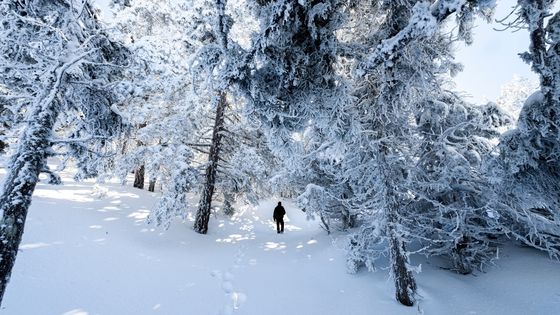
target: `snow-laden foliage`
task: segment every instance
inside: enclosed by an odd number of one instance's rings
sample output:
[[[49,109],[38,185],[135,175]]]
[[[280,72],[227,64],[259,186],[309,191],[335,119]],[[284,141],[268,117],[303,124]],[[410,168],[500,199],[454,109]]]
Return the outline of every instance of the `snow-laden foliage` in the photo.
[[[224,159],[219,166],[218,170],[217,185],[218,190],[224,195],[224,201],[230,204],[230,211],[232,211],[231,204],[235,201],[241,201],[255,205],[265,196],[270,195],[270,186],[267,179],[271,177],[274,172],[278,167],[278,161],[271,153],[265,141],[264,137],[260,131],[248,129],[246,124],[242,123],[228,128],[234,128],[236,136],[225,138],[222,157]]]
[[[560,167],[557,157],[546,157],[554,147],[559,145],[547,139],[546,134],[551,131],[547,126],[551,118],[542,111],[545,106],[543,92],[537,91],[527,99],[520,114],[517,128],[504,134],[501,140],[500,146],[505,167],[505,175],[500,187],[505,201],[511,206],[510,211],[506,213],[504,223],[513,236],[532,246],[547,251],[550,255],[558,257],[560,250],[558,246],[560,239]]]
[[[46,164],[47,158],[55,154],[55,149],[62,148],[64,156],[76,159],[81,172],[77,178],[93,176],[97,171],[90,166],[109,148],[111,138],[118,135],[122,128],[121,119],[112,106],[128,95],[121,93],[119,83],[128,52],[123,46],[110,40],[97,21],[96,13],[87,1],[3,1],[0,5],[0,104],[7,107],[15,119],[13,129],[19,132],[17,146],[9,163],[9,171],[4,181],[0,198],[0,213],[2,217],[0,224],[0,298],[4,293],[22,236],[28,208],[40,173],[48,170]]]
[[[248,114],[260,121],[274,153],[286,159],[303,152],[299,149],[300,145],[293,138],[294,133],[303,133],[308,128],[319,128],[323,134],[340,132],[336,118],[346,98],[343,82],[338,78],[333,69],[337,53],[337,41],[335,32],[342,22],[342,2],[336,0],[312,1],[280,0],[282,1],[257,1],[252,3],[260,24],[260,32],[253,37],[255,53],[254,60],[256,69],[252,79],[250,91],[252,100],[247,109]]]
[[[159,1],[145,0],[128,3],[116,14],[119,18],[116,23],[117,35],[127,42],[135,53],[135,63],[130,72],[133,93],[137,97],[122,109],[123,115],[137,128],[121,142],[122,153],[115,167],[123,180],[132,169],[145,170],[151,182],[156,181],[163,187],[189,187],[190,191],[208,191],[204,198],[200,198],[199,204],[209,211],[215,188],[219,195],[228,196],[224,202],[230,204],[240,197],[253,202],[265,194],[263,184],[270,170],[263,171],[264,145],[258,145],[258,130],[247,128],[248,124],[240,115],[242,104],[232,85],[241,81],[244,50],[228,36],[233,22],[225,2],[201,1],[192,1],[168,4],[162,7]],[[177,186],[172,184],[182,179],[176,179],[178,159],[198,172],[189,175],[190,184]],[[170,199],[175,196],[179,205],[185,197],[175,192],[163,192],[165,201],[151,215],[168,219],[174,215],[163,215],[165,205],[172,205]],[[189,207],[185,206],[180,216],[184,217]],[[170,213],[177,214],[177,210],[169,208]],[[271,159],[264,158],[272,167]],[[163,220],[151,220],[159,224]],[[235,12],[244,11],[236,7]]]
[[[541,89],[527,98],[519,115],[517,128],[507,133],[502,137],[500,146],[504,167],[504,173],[501,187],[504,201],[510,206],[510,210],[504,214],[504,225],[514,237],[532,246],[546,251],[552,256],[558,257],[560,253],[560,181],[560,44],[560,12],[551,15],[553,1],[539,0],[533,1],[519,0],[517,10],[517,19],[509,26],[528,29],[530,37],[529,51],[520,55],[539,76]]]
[[[458,38],[464,40],[469,44],[472,40],[471,30],[474,24],[473,21],[476,15],[489,19],[495,7],[495,0],[438,0],[433,3],[422,1],[400,1],[391,3],[391,1],[382,1],[381,8],[385,10],[392,5],[407,7],[411,14],[401,21],[407,24],[401,29],[393,29],[388,31],[389,36],[384,36],[380,38],[381,41],[363,63],[362,70],[371,70],[383,63],[390,62],[399,55],[400,49],[415,41],[427,39],[434,35],[439,26],[451,15],[455,14],[458,26]]]
[[[206,101],[194,93],[191,83],[188,62],[200,44],[196,39],[196,31],[200,25],[194,22],[193,13],[187,4],[170,4],[162,7],[160,1],[134,1],[117,13],[115,33],[128,43],[135,55],[134,63],[129,72],[131,79],[130,89],[135,96],[122,110],[123,114],[131,124],[138,128],[121,142],[123,158],[119,159],[117,167],[123,179],[130,170],[145,165],[149,178],[164,182],[171,180],[170,175],[175,169],[174,160],[179,159],[186,163],[192,163],[186,157],[193,157],[192,153],[182,155],[177,153],[190,143],[196,143],[205,120],[205,113],[197,104]],[[185,26],[190,27],[184,32]]]
[[[167,230],[174,219],[178,217],[185,220],[187,216],[187,210],[189,206],[186,193],[190,191],[193,185],[197,182],[198,176],[198,171],[188,164],[181,162],[184,159],[176,159],[172,169],[170,170],[171,174],[167,175],[170,180],[163,182],[168,186],[163,189],[163,195],[159,201],[155,209],[153,209],[147,219],[148,224],[154,222],[157,226],[162,226]],[[188,148],[185,147],[174,152],[176,155],[188,160],[190,151]]]
[[[412,216],[406,220],[411,232],[410,237],[416,240],[420,247],[417,251],[429,256],[433,255],[449,257],[452,264],[452,269],[464,274],[469,273],[493,259],[497,250],[495,239],[503,232],[500,225],[500,213],[496,210],[502,208],[493,189],[493,181],[489,178],[485,168],[485,161],[491,156],[498,134],[498,128],[511,123],[509,117],[500,111],[495,104],[490,103],[484,106],[473,106],[465,103],[453,94],[445,93],[439,99],[426,102],[417,114],[416,120],[422,139],[417,165],[412,172],[410,188],[416,199],[407,206]]]
[[[94,163],[98,156],[95,152],[99,152],[108,143],[108,139],[119,132],[120,118],[111,107],[126,95],[121,94],[121,87],[116,76],[127,63],[126,57],[128,53],[125,48],[109,41],[104,31],[95,24],[96,14],[90,5],[85,2],[72,4],[62,1],[60,3],[42,4],[34,2],[12,9],[8,3],[3,4],[2,66],[1,97],[5,105],[5,110],[10,113],[14,123],[24,122],[33,105],[33,98],[38,97],[41,91],[50,89],[49,76],[53,75],[56,69],[64,69],[63,81],[58,84],[63,87],[62,98],[53,93],[54,100],[60,109],[60,116],[55,127],[58,135],[65,139],[55,140],[51,144],[65,147],[67,156],[79,159],[80,173],[77,177],[87,177],[97,174],[88,163]],[[86,10],[84,21],[72,16]]]
[[[498,106],[512,117],[517,118],[525,102],[525,100],[539,88],[539,81],[532,81],[526,78],[514,75],[512,80],[502,86],[500,95],[496,102]]]
[[[474,12],[486,14],[492,4],[486,2],[438,1],[434,3],[410,1],[394,1],[371,8],[386,14],[369,37],[375,48],[358,61],[355,115],[352,120],[348,142],[348,156],[343,159],[344,180],[348,181],[353,193],[349,203],[364,222],[349,241],[349,271],[355,271],[361,264],[373,269],[378,258],[388,255],[390,259],[391,271],[397,291],[397,300],[406,305],[413,305],[416,286],[408,260],[410,251],[425,242],[428,247],[417,250],[428,255],[451,255],[457,270],[467,271],[482,258],[476,257],[480,251],[487,257],[484,243],[479,248],[475,242],[464,259],[465,252],[454,258],[454,245],[465,241],[456,236],[438,232],[443,228],[451,231],[452,210],[463,214],[476,207],[477,215],[488,216],[474,201],[468,206],[461,201],[454,203],[436,199],[461,198],[467,185],[462,185],[465,180],[476,180],[476,169],[469,160],[478,167],[481,162],[480,155],[489,151],[488,143],[479,137],[469,141],[472,132],[483,133],[487,130],[478,130],[480,117],[470,118],[465,125],[454,126],[453,121],[460,120],[461,109],[457,108],[456,100],[444,101],[442,78],[458,69],[451,54],[451,38],[441,31],[443,20],[455,12],[460,24],[459,37],[468,40],[466,30],[460,28],[469,24]],[[477,226],[476,214],[472,216],[472,230],[483,233],[484,222]],[[442,129],[424,134],[425,129],[439,122]],[[463,143],[445,143],[451,141],[459,141],[464,138]],[[466,107],[463,118],[468,118]],[[438,246],[447,247],[438,252]],[[456,222],[462,215],[455,215]]]

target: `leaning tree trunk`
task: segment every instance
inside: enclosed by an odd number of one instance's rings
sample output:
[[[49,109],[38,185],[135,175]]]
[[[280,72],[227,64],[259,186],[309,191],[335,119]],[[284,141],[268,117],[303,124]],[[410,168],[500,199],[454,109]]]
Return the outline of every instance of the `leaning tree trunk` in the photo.
[[[208,230],[208,222],[209,222],[211,206],[215,183],[215,178],[218,165],[221,143],[222,133],[224,122],[224,115],[226,104],[226,96],[223,91],[219,96],[217,106],[211,146],[207,165],[205,173],[205,184],[203,188],[196,216],[194,227],[195,231],[202,234],[206,234]]]
[[[43,95],[35,105],[34,111],[29,117],[29,122],[20,139],[17,151],[12,158],[12,164],[4,182],[0,198],[0,212],[3,216],[0,220],[0,304],[2,299],[13,268],[21,239],[24,231],[24,227],[33,192],[37,184],[39,175],[45,166],[50,144],[50,136],[59,111],[55,98],[64,69],[60,68],[56,70],[51,89]]]
[[[144,187],[145,167],[146,166],[142,165],[135,171],[135,178],[134,182],[133,187],[141,189],[145,188]]]

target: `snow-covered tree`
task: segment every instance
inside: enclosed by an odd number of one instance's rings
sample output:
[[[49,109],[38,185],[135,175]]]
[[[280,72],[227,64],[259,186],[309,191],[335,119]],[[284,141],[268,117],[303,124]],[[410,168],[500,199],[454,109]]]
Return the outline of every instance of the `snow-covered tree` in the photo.
[[[270,195],[271,189],[269,179],[279,167],[279,162],[267,146],[265,137],[259,129],[251,128],[241,115],[233,113],[237,111],[231,111],[228,117],[238,119],[234,121],[227,121],[225,127],[226,132],[222,148],[222,152],[217,170],[216,187],[223,197],[223,210],[225,214],[232,215],[235,211],[232,203],[240,201],[256,205],[262,199]]]
[[[231,151],[232,145],[242,140],[233,132],[232,128],[239,120],[238,104],[243,101],[239,99],[238,87],[247,85],[247,80],[249,71],[248,62],[250,54],[232,37],[231,32],[235,20],[231,15],[237,12],[228,8],[226,0],[216,0],[212,3],[206,0],[205,7],[213,8],[214,14],[206,17],[212,27],[208,32],[210,39],[198,50],[192,70],[198,78],[207,78],[205,84],[199,87],[212,99],[210,104],[213,112],[213,125],[209,147],[208,158],[205,168],[201,191],[201,195],[195,219],[194,230],[199,233],[206,234],[208,230],[208,224],[211,212],[213,198],[219,182],[220,161],[227,163],[226,156],[234,157],[236,155]],[[222,191],[226,199],[226,206],[232,202],[232,189],[235,185],[229,185],[230,189]],[[251,161],[257,164],[253,165],[258,169],[259,160],[252,159]],[[229,176],[227,171],[224,176]],[[224,171],[225,167],[220,168]]]
[[[306,214],[311,218],[320,217],[323,228],[329,233],[335,230],[340,230],[344,231],[357,226],[357,213],[352,212],[350,207],[344,202],[352,198],[353,193],[351,188],[347,181],[341,179],[342,168],[344,164],[341,161],[345,154],[338,152],[337,146],[326,145],[327,148],[321,148],[317,150],[314,145],[311,145],[311,151],[298,157],[300,162],[294,168],[289,168],[285,175],[292,189],[299,193],[297,200],[298,204]],[[305,137],[302,139],[306,142],[314,137]]]
[[[413,114],[414,99],[421,100],[425,98],[429,90],[418,90],[414,84],[425,81],[416,77],[410,78],[421,63],[416,56],[414,61],[407,59],[409,51],[414,50],[422,51],[418,44],[401,47],[399,54],[389,58],[358,83],[356,93],[360,101],[356,104],[357,112],[353,136],[350,145],[361,149],[360,153],[346,159],[344,169],[354,193],[351,203],[365,218],[365,222],[351,239],[349,256],[350,270],[362,262],[370,269],[374,269],[374,263],[380,255],[389,254],[391,274],[395,284],[397,300],[407,306],[413,305],[416,288],[416,282],[413,276],[406,247],[408,231],[403,221],[406,217],[404,206],[411,201],[411,196],[407,190],[406,183],[413,156],[413,142],[416,138],[412,127],[409,122]],[[404,30],[412,18],[413,1],[384,3],[376,9],[386,12],[385,18],[373,35],[378,40],[393,36]],[[350,148],[347,152],[357,152]]]
[[[208,37],[208,26],[200,17],[199,7],[194,5],[192,1],[171,3],[155,0],[143,0],[129,3],[117,11],[114,27],[115,36],[123,39],[134,54],[133,62],[127,74],[131,82],[130,89],[134,95],[122,109],[123,116],[136,128],[121,140],[122,151],[115,164],[117,174],[124,180],[131,170],[135,170],[135,186],[142,186],[144,182],[143,173],[149,178],[151,191],[156,181],[162,185],[163,197],[151,214],[148,221],[167,227],[175,216],[186,218],[188,209],[184,195],[188,190],[180,192],[179,188],[194,189],[200,180],[197,174],[197,152],[202,150],[207,146],[201,140],[205,135],[209,121],[206,106],[210,99],[194,92],[189,64],[193,56]]]
[[[346,2],[334,0],[305,2],[288,0],[264,2],[260,1],[250,2],[261,27],[253,38],[254,48],[253,62],[255,69],[249,88],[250,100],[245,113],[260,124],[272,152],[282,163],[282,170],[271,179],[277,194],[300,195],[298,203],[311,216],[318,216],[324,219],[325,228],[329,229],[329,220],[340,222],[347,218],[346,223],[342,223],[342,228],[352,225],[350,216],[337,200],[344,190],[329,189],[334,183],[333,171],[339,161],[340,154],[332,139],[340,138],[346,125],[343,105],[352,102],[347,83],[336,71],[337,58],[340,52],[336,32],[344,23],[344,10]]]
[[[539,81],[532,81],[526,78],[514,75],[512,80],[502,86],[500,96],[496,102],[499,107],[511,116],[517,118],[521,110],[526,99],[539,88]]]
[[[505,171],[501,184],[504,202],[511,206],[510,211],[504,213],[504,225],[510,234],[527,244],[543,250],[556,257],[560,256],[560,181],[560,38],[560,12],[551,13],[555,1],[541,0],[530,1],[520,0],[516,9],[517,19],[508,26],[515,28],[528,28],[530,39],[529,51],[520,55],[540,78],[540,89],[526,99],[520,113],[516,128],[503,135],[500,145]]]
[[[497,249],[495,239],[503,232],[500,226],[499,203],[497,194],[493,192],[493,181],[486,172],[486,160],[491,159],[499,133],[497,129],[511,123],[511,120],[492,103],[482,106],[474,106],[466,103],[454,94],[448,92],[442,94],[439,99],[426,101],[416,115],[416,120],[422,141],[419,150],[418,161],[411,175],[410,188],[416,199],[407,206],[413,215],[406,219],[407,225],[411,230],[410,237],[420,244],[419,252],[429,256],[435,255],[449,257],[453,270],[463,274],[468,274],[494,258]]]
[[[97,21],[96,13],[87,1],[61,1],[52,2],[38,1],[5,1],[0,4],[0,89],[3,101],[15,113],[23,115],[16,151],[8,164],[9,170],[3,184],[0,200],[0,298],[4,293],[22,236],[27,213],[39,175],[46,167],[47,157],[52,156],[54,146],[64,146],[66,153],[78,158],[77,154],[86,153],[93,158],[95,148],[100,148],[109,143],[111,138],[121,130],[121,121],[110,106],[119,101],[120,87],[118,83],[121,67],[126,65],[127,50],[117,43],[110,41]],[[68,136],[68,139],[56,139],[55,133]],[[85,161],[82,156],[78,163]]]
[[[302,134],[311,126],[321,129],[325,134],[339,131],[333,119],[339,109],[337,102],[344,102],[345,95],[342,82],[338,81],[334,69],[337,51],[337,41],[335,32],[342,22],[342,3],[337,0],[301,2],[290,0],[265,2],[257,1],[253,4],[260,25],[260,31],[254,37],[255,61],[256,69],[251,81],[251,101],[248,105],[247,113],[261,121],[272,150],[283,159],[301,152],[300,145],[294,138],[294,133]]]
[[[414,183],[414,170],[418,151],[417,145],[423,141],[414,120],[426,105],[438,99],[441,92],[441,75],[457,71],[450,54],[450,39],[441,34],[442,23],[454,12],[459,25],[459,37],[469,42],[470,26],[476,12],[488,13],[493,5],[490,1],[436,1],[432,3],[420,1],[387,1],[372,5],[371,10],[379,12],[380,22],[368,35],[366,43],[372,47],[372,51],[365,57],[360,58],[357,73],[361,77],[357,82],[356,97],[358,101],[348,143],[350,156],[345,159],[345,175],[351,186],[354,194],[350,203],[365,220],[359,231],[351,237],[349,249],[349,270],[355,270],[361,263],[373,270],[375,261],[382,255],[388,254],[391,266],[391,273],[395,283],[397,300],[406,305],[413,305],[416,285],[409,262],[409,243],[424,235],[412,235],[416,230],[414,224],[410,224],[417,213],[409,206],[416,200],[415,191],[420,189]]]
[[[248,124],[240,115],[242,104],[231,85],[236,82],[239,58],[244,52],[231,38],[230,31],[233,21],[229,16],[230,12],[240,9],[225,8],[226,2],[200,1],[191,1],[176,3],[152,0],[130,2],[117,13],[116,25],[120,36],[127,42],[135,54],[137,61],[130,74],[136,96],[123,111],[126,118],[138,128],[122,142],[127,144],[117,165],[123,178],[134,168],[139,175],[143,169],[152,182],[157,179],[163,187],[163,196],[159,205],[152,212],[148,221],[167,227],[175,216],[185,218],[188,210],[184,194],[189,191],[179,192],[178,188],[187,188],[191,191],[202,190],[199,207],[196,230],[202,232],[206,230],[215,190],[224,196],[224,204],[231,210],[231,204],[238,197],[243,196],[254,201],[259,179],[263,181],[261,154],[266,154],[256,145],[251,145],[258,133],[254,128],[247,128]],[[139,183],[144,181],[137,176]]]

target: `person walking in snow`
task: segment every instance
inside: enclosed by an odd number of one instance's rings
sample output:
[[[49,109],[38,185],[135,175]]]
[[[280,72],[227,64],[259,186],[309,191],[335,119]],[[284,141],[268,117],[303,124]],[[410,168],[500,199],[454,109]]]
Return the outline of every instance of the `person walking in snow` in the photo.
[[[277,231],[277,233],[283,233],[284,229],[284,220],[283,218],[286,213],[285,209],[284,208],[281,203],[282,202],[278,202],[278,205],[274,208],[273,218],[276,223]]]

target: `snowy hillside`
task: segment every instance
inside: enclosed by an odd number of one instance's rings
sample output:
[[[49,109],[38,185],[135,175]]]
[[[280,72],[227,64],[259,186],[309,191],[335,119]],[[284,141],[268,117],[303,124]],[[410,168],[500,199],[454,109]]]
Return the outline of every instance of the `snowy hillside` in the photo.
[[[374,273],[362,272],[352,276],[345,272],[344,236],[329,237],[315,222],[306,220],[305,214],[287,202],[288,220],[285,234],[276,234],[271,218],[274,201],[264,202],[257,207],[246,207],[232,220],[212,217],[209,235],[200,235],[191,230],[192,222],[174,224],[165,232],[147,225],[143,221],[159,195],[113,183],[96,185],[92,182],[74,183],[69,173],[63,175],[64,186],[38,184],[19,254],[0,314],[24,314],[248,314],[252,315],[309,314],[466,314],[554,314],[560,307],[560,265],[529,248],[506,248],[489,272],[466,276],[440,270],[438,263],[417,257],[412,263],[422,264],[422,272],[417,275],[422,298],[418,305],[411,308],[400,305],[393,297],[394,288],[384,269]]]

